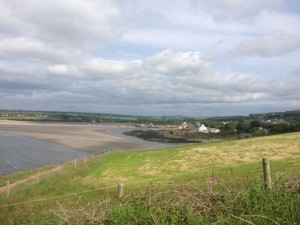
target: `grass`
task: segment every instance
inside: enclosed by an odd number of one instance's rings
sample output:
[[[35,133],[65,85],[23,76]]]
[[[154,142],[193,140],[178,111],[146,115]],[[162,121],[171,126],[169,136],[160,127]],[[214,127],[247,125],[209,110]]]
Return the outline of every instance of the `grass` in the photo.
[[[172,187],[167,191],[160,187],[152,187],[137,197],[131,197],[126,200],[125,204],[112,209],[107,218],[99,222],[106,224],[125,224],[143,224],[237,224],[292,224],[296,221],[300,221],[300,217],[297,213],[300,208],[298,203],[300,199],[298,193],[294,191],[287,194],[277,188],[271,192],[266,192],[261,186],[253,185],[249,187],[246,191],[238,191],[224,188],[216,193],[207,193],[203,191],[195,185],[179,185]],[[282,208],[282,205],[287,206]]]
[[[138,151],[119,151],[109,153],[91,161],[86,165],[78,161],[78,168],[75,172],[71,165],[64,167],[61,174],[57,172],[41,179],[39,183],[34,182],[23,184],[12,189],[8,199],[4,193],[0,195],[0,205],[31,201],[35,202],[5,207],[0,207],[0,224],[60,224],[64,219],[66,224],[210,224],[214,223],[225,224],[296,224],[300,222],[298,213],[299,209],[300,181],[298,185],[300,170],[300,133],[292,133],[282,135],[193,145],[176,148],[142,152]],[[271,162],[272,178],[274,182],[274,190],[267,192],[263,189],[261,158],[268,155]],[[116,187],[119,182],[124,183],[126,192],[121,207],[116,198]],[[33,171],[2,178],[2,182],[9,178],[17,180],[36,171]],[[214,192],[210,192],[209,184],[212,174],[216,180]],[[84,193],[71,195],[80,192]],[[115,187],[103,189],[111,186]]]
[[[12,183],[16,182],[25,178],[29,177],[38,173],[38,172],[42,173],[53,169],[57,166],[53,165],[48,165],[50,166],[46,166],[30,170],[16,172],[16,173],[4,176],[0,176],[0,187],[6,185],[8,179],[11,183]]]
[[[226,166],[243,164],[247,163],[260,162],[262,157],[268,157],[272,160],[300,160],[298,155],[300,148],[300,144],[299,133],[289,134],[240,140],[219,142],[217,143],[210,143],[177,148],[143,152],[113,152],[108,156],[100,159],[94,166],[90,168],[87,174],[86,180],[96,184],[101,180],[107,183],[124,182],[130,182],[139,179],[146,179],[163,177],[181,173],[193,173],[203,169]]]

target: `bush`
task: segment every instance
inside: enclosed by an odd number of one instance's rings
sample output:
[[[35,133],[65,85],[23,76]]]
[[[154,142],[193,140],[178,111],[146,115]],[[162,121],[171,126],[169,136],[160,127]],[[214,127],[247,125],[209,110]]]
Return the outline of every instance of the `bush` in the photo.
[[[264,136],[268,133],[264,130],[262,129],[260,129],[255,131],[251,134],[256,137],[260,136]]]

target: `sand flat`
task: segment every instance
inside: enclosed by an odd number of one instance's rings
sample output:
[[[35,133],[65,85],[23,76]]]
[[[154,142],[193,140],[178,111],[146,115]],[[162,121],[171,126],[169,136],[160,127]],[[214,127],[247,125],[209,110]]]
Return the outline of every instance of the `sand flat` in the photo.
[[[22,170],[31,169],[45,165],[54,165],[75,159],[79,159],[92,153],[99,153],[109,149],[137,149],[141,150],[151,148],[151,146],[138,142],[127,140],[124,138],[105,133],[106,131],[124,129],[123,125],[110,124],[102,125],[77,124],[57,123],[35,123],[7,121],[6,122],[0,121],[0,175],[13,173]]]
[[[0,122],[0,135],[13,135],[27,137],[40,140],[53,142],[59,144],[63,145],[69,148],[89,152],[98,152],[103,150],[107,148],[116,149],[145,149],[149,148],[149,146],[122,138],[105,133],[106,130],[111,129],[120,129],[122,125],[100,125],[78,124],[56,123],[39,123],[17,122]]]

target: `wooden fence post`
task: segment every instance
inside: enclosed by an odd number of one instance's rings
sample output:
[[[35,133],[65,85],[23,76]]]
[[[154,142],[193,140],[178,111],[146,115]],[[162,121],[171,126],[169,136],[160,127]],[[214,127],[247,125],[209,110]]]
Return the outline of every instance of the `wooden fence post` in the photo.
[[[271,177],[270,172],[270,163],[268,158],[264,158],[262,159],[263,167],[263,172],[264,178],[265,188],[268,189],[272,189]]]
[[[84,158],[84,164],[86,164],[87,160],[86,155]]]
[[[76,170],[77,166],[77,159],[75,159],[74,162],[74,167]]]
[[[10,183],[8,179],[7,181],[7,198],[9,196],[10,192]]]
[[[118,184],[118,196],[119,204],[121,204],[121,199],[123,195],[124,191],[124,184],[122,183],[120,184]]]

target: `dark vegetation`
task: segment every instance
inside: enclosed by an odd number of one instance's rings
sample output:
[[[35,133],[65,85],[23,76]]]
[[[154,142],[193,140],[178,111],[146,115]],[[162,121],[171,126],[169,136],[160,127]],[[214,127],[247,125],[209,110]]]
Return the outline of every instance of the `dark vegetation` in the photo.
[[[168,143],[198,143],[201,141],[192,140],[187,138],[181,137],[170,137],[166,136],[164,131],[162,130],[132,130],[134,131],[130,131],[123,133],[130,136],[134,136],[140,138],[144,140],[157,142]]]

